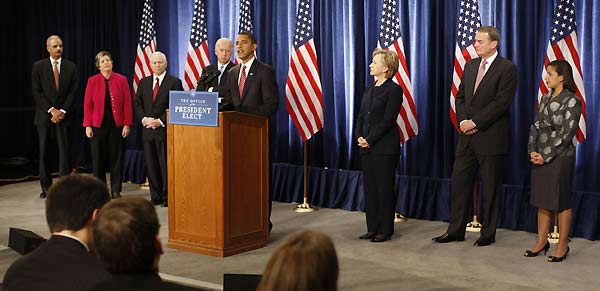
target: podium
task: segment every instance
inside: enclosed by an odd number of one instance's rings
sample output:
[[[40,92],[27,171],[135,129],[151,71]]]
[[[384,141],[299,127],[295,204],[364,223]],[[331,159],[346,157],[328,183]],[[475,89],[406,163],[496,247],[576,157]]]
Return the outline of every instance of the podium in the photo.
[[[268,118],[236,112],[219,112],[218,127],[197,126],[174,124],[167,124],[168,206],[169,232],[168,247],[218,257],[224,257],[263,247],[269,238],[268,195]]]

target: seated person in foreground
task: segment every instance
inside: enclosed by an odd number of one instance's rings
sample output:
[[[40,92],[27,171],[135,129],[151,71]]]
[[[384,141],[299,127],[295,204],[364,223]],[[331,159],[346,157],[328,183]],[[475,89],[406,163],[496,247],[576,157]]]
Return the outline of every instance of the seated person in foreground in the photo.
[[[110,198],[107,185],[91,175],[70,175],[63,178],[49,188],[45,202],[46,210],[46,218],[52,235],[49,240],[30,253],[16,260],[8,269],[4,277],[3,286],[5,291],[19,291],[54,290],[69,291],[84,290],[110,277],[95,256],[89,251],[92,241],[91,234],[92,223],[98,211]]]
[[[262,276],[258,291],[275,291],[284,290],[307,291],[333,291],[337,290],[337,283],[339,271],[337,256],[332,240],[326,235],[320,232],[309,230],[302,230],[291,234],[285,239],[272,255]]]
[[[93,225],[93,235],[96,252],[98,257],[112,276],[111,278],[95,286],[92,290],[199,290],[194,288],[163,281],[158,274],[159,258],[163,253],[162,246],[159,236],[159,223],[155,209],[150,201],[137,197],[127,197],[109,202],[105,207],[101,209]]]

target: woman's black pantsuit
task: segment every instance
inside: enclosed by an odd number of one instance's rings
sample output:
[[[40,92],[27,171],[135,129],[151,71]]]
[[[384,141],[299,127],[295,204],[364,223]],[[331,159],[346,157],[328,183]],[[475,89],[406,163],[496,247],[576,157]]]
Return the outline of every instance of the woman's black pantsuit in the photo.
[[[360,148],[363,175],[365,207],[368,232],[384,235],[389,235],[393,234],[394,209],[396,200],[394,188],[395,184],[396,167],[398,162],[400,150],[400,137],[396,125],[396,120],[402,104],[402,88],[390,79],[379,86],[372,85],[367,88],[363,96],[354,134],[356,139],[363,137],[370,144],[369,148]]]

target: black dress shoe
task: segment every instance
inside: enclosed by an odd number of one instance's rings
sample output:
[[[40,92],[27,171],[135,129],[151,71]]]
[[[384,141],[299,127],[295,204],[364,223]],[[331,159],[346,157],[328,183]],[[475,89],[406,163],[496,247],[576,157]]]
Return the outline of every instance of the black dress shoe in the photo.
[[[369,239],[369,240],[375,237],[377,234],[373,232],[368,232],[365,234],[360,236],[359,239],[365,240]]]
[[[161,206],[164,207],[168,207],[168,203],[166,200],[162,202]]]
[[[549,256],[548,258],[548,262],[561,262],[566,259],[568,254],[570,250],[569,246],[567,249],[567,250],[563,256],[559,257],[553,256]]]
[[[539,255],[543,250],[545,256],[547,252],[550,247],[550,242],[549,244],[548,240],[543,248],[536,252],[534,252],[530,250],[526,250],[526,251],[524,254],[525,257],[535,257]]]
[[[478,238],[474,243],[475,246],[488,246],[495,242],[495,240],[494,238],[488,239]]]
[[[111,196],[113,199],[121,198],[122,196],[121,197],[120,193],[116,192],[118,193],[112,193]]]
[[[47,197],[47,192],[43,191],[42,191],[39,196],[41,199],[42,197],[42,199]]]
[[[391,239],[391,235],[384,235],[378,234],[371,238],[370,242],[376,243],[383,242],[387,241]]]
[[[152,203],[155,205],[161,205],[162,203],[162,201],[160,200],[152,200]]]
[[[447,243],[457,241],[463,241],[465,240],[463,236],[462,238],[452,236],[447,233],[444,233],[443,235],[436,237],[435,237],[431,239],[437,243]]]

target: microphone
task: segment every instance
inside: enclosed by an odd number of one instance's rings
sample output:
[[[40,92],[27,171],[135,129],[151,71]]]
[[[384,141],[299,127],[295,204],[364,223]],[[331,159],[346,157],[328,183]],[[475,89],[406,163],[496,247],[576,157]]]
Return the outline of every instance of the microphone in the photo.
[[[208,82],[212,80],[220,75],[220,71],[216,70],[218,71],[210,72],[203,72],[201,75],[199,83],[200,82]]]
[[[209,86],[208,83],[216,78],[220,75],[220,71],[216,70],[218,71],[203,71],[197,83],[197,90],[200,91],[206,91],[208,86]]]

